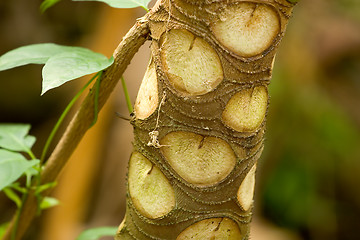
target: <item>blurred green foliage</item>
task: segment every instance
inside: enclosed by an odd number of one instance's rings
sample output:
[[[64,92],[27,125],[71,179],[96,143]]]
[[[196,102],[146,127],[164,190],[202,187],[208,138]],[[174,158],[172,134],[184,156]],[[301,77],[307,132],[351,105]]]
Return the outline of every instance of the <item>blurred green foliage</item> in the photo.
[[[268,127],[264,153],[260,161],[259,188],[259,207],[267,218],[281,226],[290,228],[299,233],[303,239],[354,240],[359,238],[358,234],[360,223],[360,189],[358,185],[360,181],[360,75],[360,30],[358,23],[360,12],[360,0],[339,0],[333,1],[317,0],[309,2],[302,2],[298,5],[277,59],[270,89],[271,100],[268,116]],[[335,27],[330,23],[341,23],[341,27]],[[317,16],[309,14],[316,8]],[[340,36],[336,38],[329,38],[329,36]]]
[[[349,15],[354,18],[360,21],[360,5],[359,0],[331,0],[332,4],[334,4],[334,7],[337,8],[337,9],[345,12],[345,14]]]
[[[339,226],[338,211],[347,207],[349,203],[353,205],[353,213],[357,212],[360,216],[359,203],[352,199],[344,199],[338,190],[355,191],[360,194],[359,190],[346,186],[346,177],[355,182],[360,177],[356,174],[360,171],[359,157],[360,133],[358,128],[344,113],[321,89],[298,86],[291,86],[288,81],[289,78],[278,72],[276,72],[270,89],[272,97],[266,146],[265,158],[274,158],[262,160],[272,162],[275,166],[264,182],[263,199],[265,213],[278,224],[304,232],[304,236],[312,235],[325,237],[334,234]],[[347,223],[355,226],[359,221],[348,216]],[[310,237],[307,239],[323,239]]]

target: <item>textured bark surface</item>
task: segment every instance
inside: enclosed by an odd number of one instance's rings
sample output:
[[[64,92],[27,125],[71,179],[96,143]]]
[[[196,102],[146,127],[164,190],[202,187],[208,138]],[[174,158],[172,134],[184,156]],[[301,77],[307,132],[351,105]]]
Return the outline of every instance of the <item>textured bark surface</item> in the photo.
[[[115,239],[248,239],[255,182],[256,163],[262,153],[268,100],[267,87],[270,81],[275,53],[278,45],[284,34],[286,26],[294,5],[285,0],[263,0],[253,1],[231,0],[209,0],[205,1],[191,0],[164,0],[154,8],[149,16],[149,22],[152,41],[152,57],[135,105],[135,116],[132,122],[135,134],[134,151],[130,159],[126,216]]]

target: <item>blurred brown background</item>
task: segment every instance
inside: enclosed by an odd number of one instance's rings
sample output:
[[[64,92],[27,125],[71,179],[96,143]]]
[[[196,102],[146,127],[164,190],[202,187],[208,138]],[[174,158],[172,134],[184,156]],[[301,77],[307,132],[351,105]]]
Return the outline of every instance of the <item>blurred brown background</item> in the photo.
[[[290,240],[294,239],[329,240],[359,240],[360,228],[360,18],[360,0],[302,0],[297,7],[277,56],[272,83],[270,87],[271,103],[268,115],[268,130],[265,151],[261,159],[257,176],[256,206],[252,234],[253,240]],[[32,227],[26,239],[55,240],[73,240],[85,228],[107,225],[116,226],[122,221],[125,208],[125,184],[126,166],[131,149],[132,129],[128,122],[117,117],[115,112],[129,116],[120,84],[100,115],[99,121],[86,136],[64,171],[54,194],[61,202],[61,206],[45,211]],[[61,1],[42,15],[39,11],[40,0],[0,0],[0,55],[12,49],[29,44],[46,42],[87,47],[110,57],[125,33],[145,11],[141,8],[126,10],[113,9],[102,3]],[[38,138],[33,152],[38,156],[53,125],[67,104],[86,80],[82,79],[69,83],[40,97],[41,81],[41,66],[32,65],[0,72],[0,122],[19,122],[32,124],[31,134]],[[149,58],[149,44],[143,46],[124,75],[133,101]],[[0,194],[0,224],[8,220],[13,213],[15,205]]]

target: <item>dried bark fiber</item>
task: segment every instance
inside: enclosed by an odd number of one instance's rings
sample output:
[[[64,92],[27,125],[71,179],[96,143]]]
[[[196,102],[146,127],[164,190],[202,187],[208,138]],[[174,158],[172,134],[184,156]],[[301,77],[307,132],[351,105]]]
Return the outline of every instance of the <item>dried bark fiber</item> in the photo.
[[[155,97],[150,93],[138,97],[132,122],[135,134],[133,154],[130,163],[126,216],[115,239],[249,239],[249,225],[252,215],[252,204],[255,168],[263,147],[268,100],[267,87],[270,82],[274,57],[278,46],[283,36],[294,5],[284,0],[261,0],[255,1],[223,0],[164,0],[152,10],[148,18],[150,29],[152,58],[148,68],[157,73],[147,75],[157,79],[143,85],[152,85],[148,89],[156,88]],[[251,32],[243,38],[250,43],[248,47],[239,46],[223,32],[231,29],[242,38],[236,27]],[[188,47],[189,52],[198,48],[205,54],[203,59],[193,56],[186,58],[181,49],[181,41],[189,37],[194,36]],[[146,208],[160,204],[167,210],[158,214],[149,215]],[[180,172],[187,168],[188,172],[199,173],[203,168],[204,182],[194,180],[197,176]],[[239,14],[253,9],[247,22],[237,18],[232,11]],[[174,64],[186,64],[189,60],[189,69],[175,69]],[[140,112],[142,108],[146,108],[145,115],[136,117],[136,112]],[[206,78],[202,83],[197,77],[206,74]],[[146,200],[141,200],[142,190],[146,196]],[[195,75],[197,83],[189,82]],[[181,153],[187,159],[177,159]],[[153,169],[160,171],[153,175]],[[179,54],[172,58],[171,53]],[[249,24],[244,27],[238,24]],[[158,182],[167,182],[162,185]],[[251,45],[252,40],[256,46]],[[220,150],[226,148],[231,150]]]

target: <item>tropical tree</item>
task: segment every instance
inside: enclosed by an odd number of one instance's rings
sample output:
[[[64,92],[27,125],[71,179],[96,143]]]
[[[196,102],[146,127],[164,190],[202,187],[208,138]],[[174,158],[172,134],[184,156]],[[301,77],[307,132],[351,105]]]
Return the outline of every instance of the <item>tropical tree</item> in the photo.
[[[98,111],[104,104],[136,52],[145,41],[151,39],[151,58],[137,97],[131,122],[135,128],[134,150],[129,160],[127,206],[126,216],[120,227],[115,239],[248,239],[253,205],[256,165],[263,148],[266,118],[269,100],[268,91],[276,50],[283,36],[294,6],[298,0],[159,0],[151,10],[133,26],[115,51],[113,60],[102,60],[92,72],[100,71],[96,76],[98,80],[84,101],[55,149],[40,172],[37,186],[44,186],[54,181],[86,131],[92,126]],[[3,239],[10,239],[12,230],[17,227],[16,240],[21,237],[36,214],[38,207],[39,191],[29,191],[18,215],[13,221]],[[40,193],[44,196],[49,195],[49,188],[44,188]],[[88,54],[79,50],[81,56]],[[48,63],[49,58],[40,61]],[[112,4],[116,1],[103,1]]]
[[[267,89],[270,80],[275,53],[295,4],[287,1],[174,1],[159,1],[143,21],[148,22],[152,44],[152,56],[136,100],[133,121],[135,135],[134,150],[129,162],[127,208],[126,217],[115,239],[248,239],[255,181],[256,163],[262,152],[266,117],[269,96]]]

